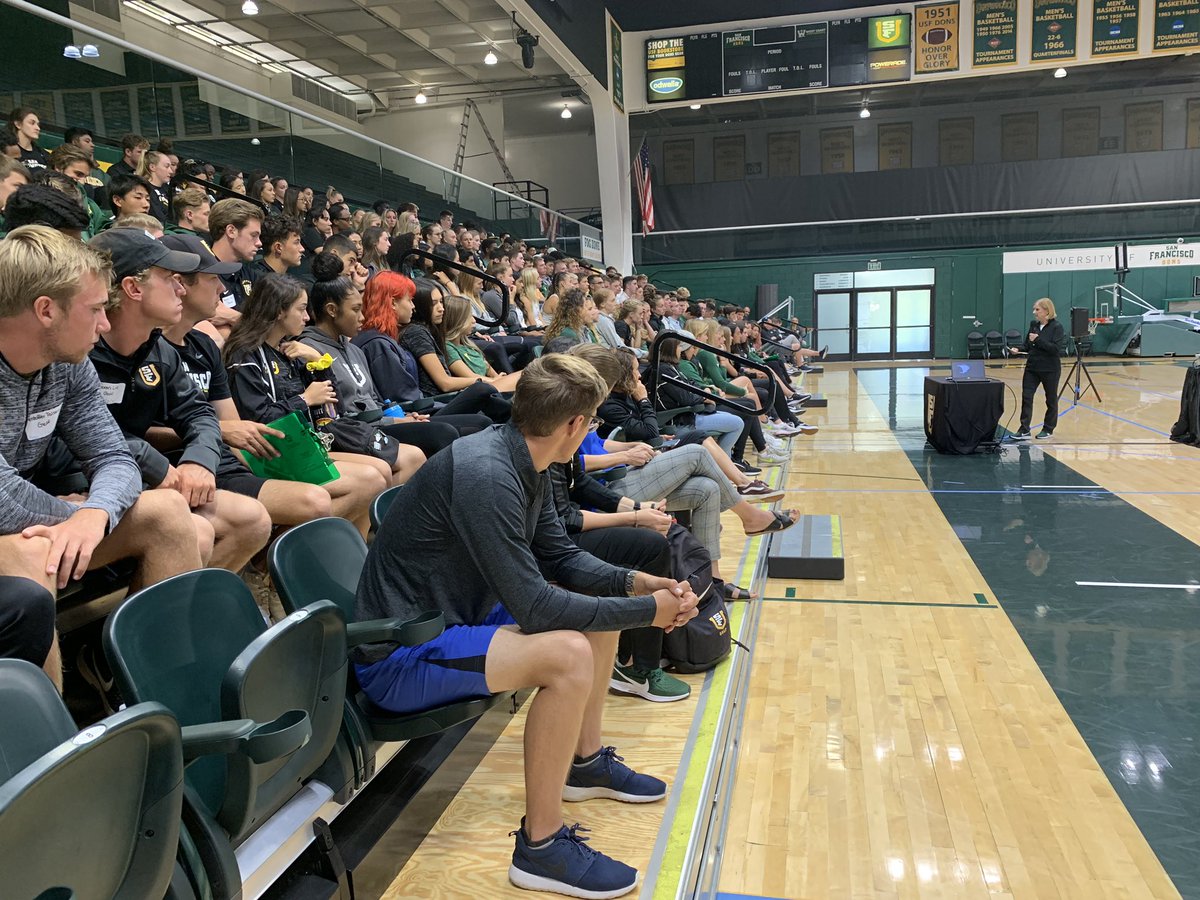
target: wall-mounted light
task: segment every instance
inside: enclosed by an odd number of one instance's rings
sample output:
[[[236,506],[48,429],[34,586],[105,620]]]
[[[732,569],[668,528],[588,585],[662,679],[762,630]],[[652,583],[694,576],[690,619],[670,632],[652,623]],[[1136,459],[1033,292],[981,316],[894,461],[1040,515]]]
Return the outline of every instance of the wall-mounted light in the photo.
[[[80,48],[75,45],[68,45],[64,47],[63,56],[68,59],[80,59],[82,55]]]
[[[860,111],[859,116],[862,119],[867,119],[871,117],[871,113],[865,104]]]
[[[499,61],[494,49],[490,48],[484,58],[485,65],[492,66],[496,65]]]
[[[259,146],[261,143],[260,138],[255,137],[250,140],[251,146]]]
[[[86,44],[81,47],[82,56],[85,58],[99,58],[100,52],[97,46],[93,44]]]
[[[688,107],[692,110],[699,110],[703,107],[702,106],[701,104],[692,104]]]
[[[1065,78],[1067,75],[1067,70],[1062,67],[1058,67],[1054,73],[1054,77],[1057,79]]]
[[[566,119],[572,118],[572,112],[570,109],[568,104],[564,103],[563,108],[560,114],[561,118]]]
[[[418,91],[414,98],[414,102],[418,105],[422,105],[426,104],[428,100],[427,96],[422,89]]]

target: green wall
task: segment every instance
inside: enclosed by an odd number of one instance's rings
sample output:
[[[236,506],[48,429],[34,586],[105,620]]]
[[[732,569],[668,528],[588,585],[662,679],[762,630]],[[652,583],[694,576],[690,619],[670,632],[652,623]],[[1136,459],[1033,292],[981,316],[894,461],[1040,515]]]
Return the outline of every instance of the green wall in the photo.
[[[644,267],[651,280],[662,286],[687,285],[694,298],[712,297],[724,301],[754,306],[758,284],[778,284],[780,301],[790,295],[796,300],[792,313],[808,324],[813,319],[813,278],[815,274],[866,270],[869,259],[879,260],[883,269],[935,268],[934,351],[938,358],[963,357],[966,353],[966,334],[975,329],[974,320],[982,322],[978,331],[1022,329],[1031,317],[1032,301],[1044,296],[1051,296],[1065,321],[1070,306],[1092,306],[1094,287],[1114,282],[1112,271],[1093,271],[1003,275],[1003,248],[935,252],[912,255],[904,254],[686,263]],[[1152,304],[1165,308],[1164,299],[1192,296],[1193,277],[1200,274],[1200,265],[1132,270],[1126,286]]]

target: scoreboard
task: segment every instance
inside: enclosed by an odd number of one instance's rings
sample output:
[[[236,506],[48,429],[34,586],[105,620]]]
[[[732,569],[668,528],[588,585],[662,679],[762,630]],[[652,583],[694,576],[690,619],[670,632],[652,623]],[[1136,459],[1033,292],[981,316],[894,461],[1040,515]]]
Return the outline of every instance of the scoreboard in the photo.
[[[908,80],[911,75],[911,15],[898,15],[867,17],[651,39],[646,41],[647,100],[651,103],[706,99]]]

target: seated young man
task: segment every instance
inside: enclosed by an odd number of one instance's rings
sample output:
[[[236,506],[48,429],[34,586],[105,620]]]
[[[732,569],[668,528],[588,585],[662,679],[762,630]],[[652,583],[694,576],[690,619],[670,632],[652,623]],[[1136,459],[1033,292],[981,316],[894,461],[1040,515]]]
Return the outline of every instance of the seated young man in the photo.
[[[212,522],[216,538],[210,564],[237,572],[268,542],[271,526],[269,514],[253,496],[218,488],[216,477],[228,462],[235,463],[222,441],[220,424],[211,406],[203,400],[184,368],[179,355],[161,336],[160,329],[177,323],[182,313],[180,273],[193,272],[202,267],[199,255],[171,250],[140,230],[114,227],[93,239],[88,245],[111,254],[114,278],[114,304],[109,314],[111,327],[91,351],[91,359],[101,380],[101,393],[133,449],[146,487],[177,491],[186,498],[189,507]],[[151,427],[160,421],[176,432],[184,447],[176,465],[145,440]]]
[[[440,637],[414,648],[379,643],[356,651],[356,673],[369,699],[387,709],[408,712],[513,689],[538,687],[525,729],[526,813],[518,832],[509,879],[518,886],[582,896],[617,897],[637,886],[637,871],[585,846],[574,828],[564,827],[560,802],[600,797],[645,803],[665,797],[665,783],[629,769],[602,739],[602,717],[619,631],[651,625],[669,629],[694,618],[697,599],[686,584],[606,564],[571,543],[553,506],[547,468],[572,459],[609,389],[585,360],[557,355],[531,362],[516,389],[511,422],[461,439],[426,462],[396,499],[370,551],[358,589],[357,619],[412,618],[434,604],[444,612],[447,628]]]
[[[109,204],[113,214],[111,218],[101,226],[101,230],[109,228],[124,216],[136,214],[148,214],[150,207],[150,188],[144,180],[134,175],[112,175],[108,186]]]
[[[192,234],[207,240],[209,232],[209,216],[212,204],[204,190],[194,185],[190,185],[177,193],[172,202],[172,207],[177,223],[166,225],[166,232],[172,234]]]
[[[210,526],[194,521],[182,496],[167,492],[141,493],[141,474],[117,425],[108,411],[88,351],[109,326],[106,315],[111,270],[108,262],[91,248],[43,225],[14,230],[0,245],[0,405],[6,412],[0,422],[0,573],[28,579],[51,593],[90,570],[131,556],[139,561],[132,585],[135,589],[204,565],[213,540]],[[61,439],[81,465],[88,481],[88,496],[55,497],[31,482],[54,438]],[[0,585],[0,620],[24,622],[43,642],[45,630],[31,620],[45,614],[44,598],[9,602],[9,591]],[[47,651],[31,647],[29,656],[44,655],[43,668],[61,689],[61,665],[53,634]],[[17,602],[29,608],[29,621],[13,612]],[[28,585],[17,585],[13,593],[29,594]]]
[[[197,236],[168,235],[161,242],[170,249],[197,254],[202,263],[196,272],[183,275],[183,312],[178,322],[163,329],[163,338],[178,352],[184,369],[202,398],[208,401],[218,416],[222,439],[228,446],[263,459],[279,455],[265,436],[283,436],[269,425],[241,418],[234,404],[226,370],[221,361],[220,351],[212,338],[194,328],[197,324],[210,318],[220,302],[222,288],[221,275],[230,272],[238,263],[220,263]],[[226,451],[217,473],[217,486],[253,496],[266,507],[274,524],[288,526],[331,515],[345,518],[355,523],[365,538],[369,529],[369,505],[376,495],[388,487],[390,472],[385,463],[363,456],[360,464],[338,461],[339,478],[320,486],[298,482],[258,478]],[[152,428],[152,440],[160,449],[179,440],[165,428]]]

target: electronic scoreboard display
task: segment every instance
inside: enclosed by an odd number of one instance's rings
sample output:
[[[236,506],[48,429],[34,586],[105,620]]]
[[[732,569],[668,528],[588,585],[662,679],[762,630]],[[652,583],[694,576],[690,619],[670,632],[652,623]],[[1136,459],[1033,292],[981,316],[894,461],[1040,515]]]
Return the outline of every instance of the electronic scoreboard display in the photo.
[[[911,17],[907,14],[890,15],[706,33],[646,40],[647,100],[651,103],[685,101],[906,80],[911,77]]]

